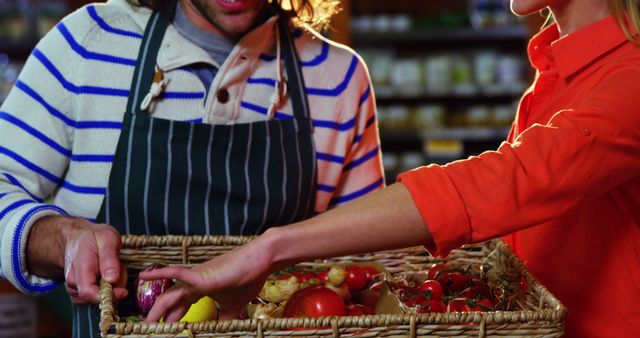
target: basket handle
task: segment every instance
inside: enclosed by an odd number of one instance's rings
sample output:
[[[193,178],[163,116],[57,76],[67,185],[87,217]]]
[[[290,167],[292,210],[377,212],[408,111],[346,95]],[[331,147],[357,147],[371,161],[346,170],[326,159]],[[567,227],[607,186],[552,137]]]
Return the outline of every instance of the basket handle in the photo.
[[[101,314],[99,326],[101,334],[103,337],[107,334],[110,327],[115,321],[115,312],[113,306],[113,288],[111,284],[101,279],[100,298],[100,302],[99,306]]]

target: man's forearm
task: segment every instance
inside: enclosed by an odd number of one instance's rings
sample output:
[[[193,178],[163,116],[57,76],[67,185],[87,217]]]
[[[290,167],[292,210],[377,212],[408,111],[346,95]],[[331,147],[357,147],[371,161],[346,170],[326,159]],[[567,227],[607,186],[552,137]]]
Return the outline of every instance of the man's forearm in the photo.
[[[85,220],[61,216],[48,216],[37,221],[30,230],[27,243],[26,261],[29,272],[40,277],[54,279],[58,279],[64,277],[64,259],[66,243],[70,233],[79,227]]]
[[[432,238],[408,190],[401,184],[396,184],[313,218],[294,225],[275,229],[267,233],[267,241],[274,258],[274,264],[281,265],[321,257],[331,257],[420,245],[431,245]]]

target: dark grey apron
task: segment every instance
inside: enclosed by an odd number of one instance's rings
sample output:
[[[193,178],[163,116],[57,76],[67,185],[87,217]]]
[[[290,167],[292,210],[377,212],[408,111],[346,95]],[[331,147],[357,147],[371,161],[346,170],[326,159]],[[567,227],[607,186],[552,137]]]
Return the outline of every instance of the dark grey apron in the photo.
[[[270,227],[290,223],[307,218],[313,214],[316,178],[316,155],[312,136],[313,126],[309,114],[302,74],[291,37],[285,19],[278,22],[294,116],[290,119],[265,121],[232,125],[214,125],[189,123],[153,118],[138,109],[145,94],[151,86],[158,52],[165,31],[171,20],[171,14],[154,12],[146,27],[139,55],[105,198],[96,222],[111,224],[122,234],[155,235],[201,235],[210,234],[235,235],[258,234]],[[73,337],[99,337],[99,311],[96,305],[73,305]]]

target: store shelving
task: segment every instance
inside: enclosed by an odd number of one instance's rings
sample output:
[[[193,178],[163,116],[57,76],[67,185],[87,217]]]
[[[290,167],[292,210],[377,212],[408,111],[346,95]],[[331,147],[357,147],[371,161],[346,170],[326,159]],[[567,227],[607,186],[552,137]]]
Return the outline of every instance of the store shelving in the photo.
[[[495,149],[507,136],[520,96],[530,81],[531,74],[527,71],[526,46],[531,33],[530,24],[508,12],[507,2],[502,0],[442,0],[433,1],[397,0],[392,3],[380,0],[350,0],[351,32],[351,46],[362,55],[369,68],[376,96],[384,163],[388,181],[392,182],[398,173],[427,163],[443,163],[477,154],[485,150]]]
[[[505,43],[514,42],[519,44],[528,37],[529,33],[528,28],[524,26],[515,26],[511,27],[487,28],[480,29],[466,28],[438,29],[423,31],[416,30],[401,32],[364,32],[352,34],[352,40],[360,44],[405,44],[433,42],[453,44],[468,43],[485,43],[489,42],[498,43]]]

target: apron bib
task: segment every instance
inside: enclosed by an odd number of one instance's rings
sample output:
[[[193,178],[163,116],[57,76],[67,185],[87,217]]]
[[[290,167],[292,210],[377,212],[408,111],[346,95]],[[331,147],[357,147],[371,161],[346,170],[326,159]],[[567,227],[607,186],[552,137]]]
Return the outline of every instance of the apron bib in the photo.
[[[151,235],[258,235],[270,227],[287,224],[311,217],[315,203],[316,159],[313,137],[313,125],[309,114],[302,74],[286,20],[278,20],[281,42],[294,114],[293,118],[232,125],[218,125],[198,124],[153,118],[139,109],[145,94],[151,86],[159,47],[172,17],[170,13],[154,12],[148,22],[140,49],[130,93],[105,197],[96,222],[111,224],[122,234]],[[73,338],[99,337],[99,310],[97,305],[73,305]]]

